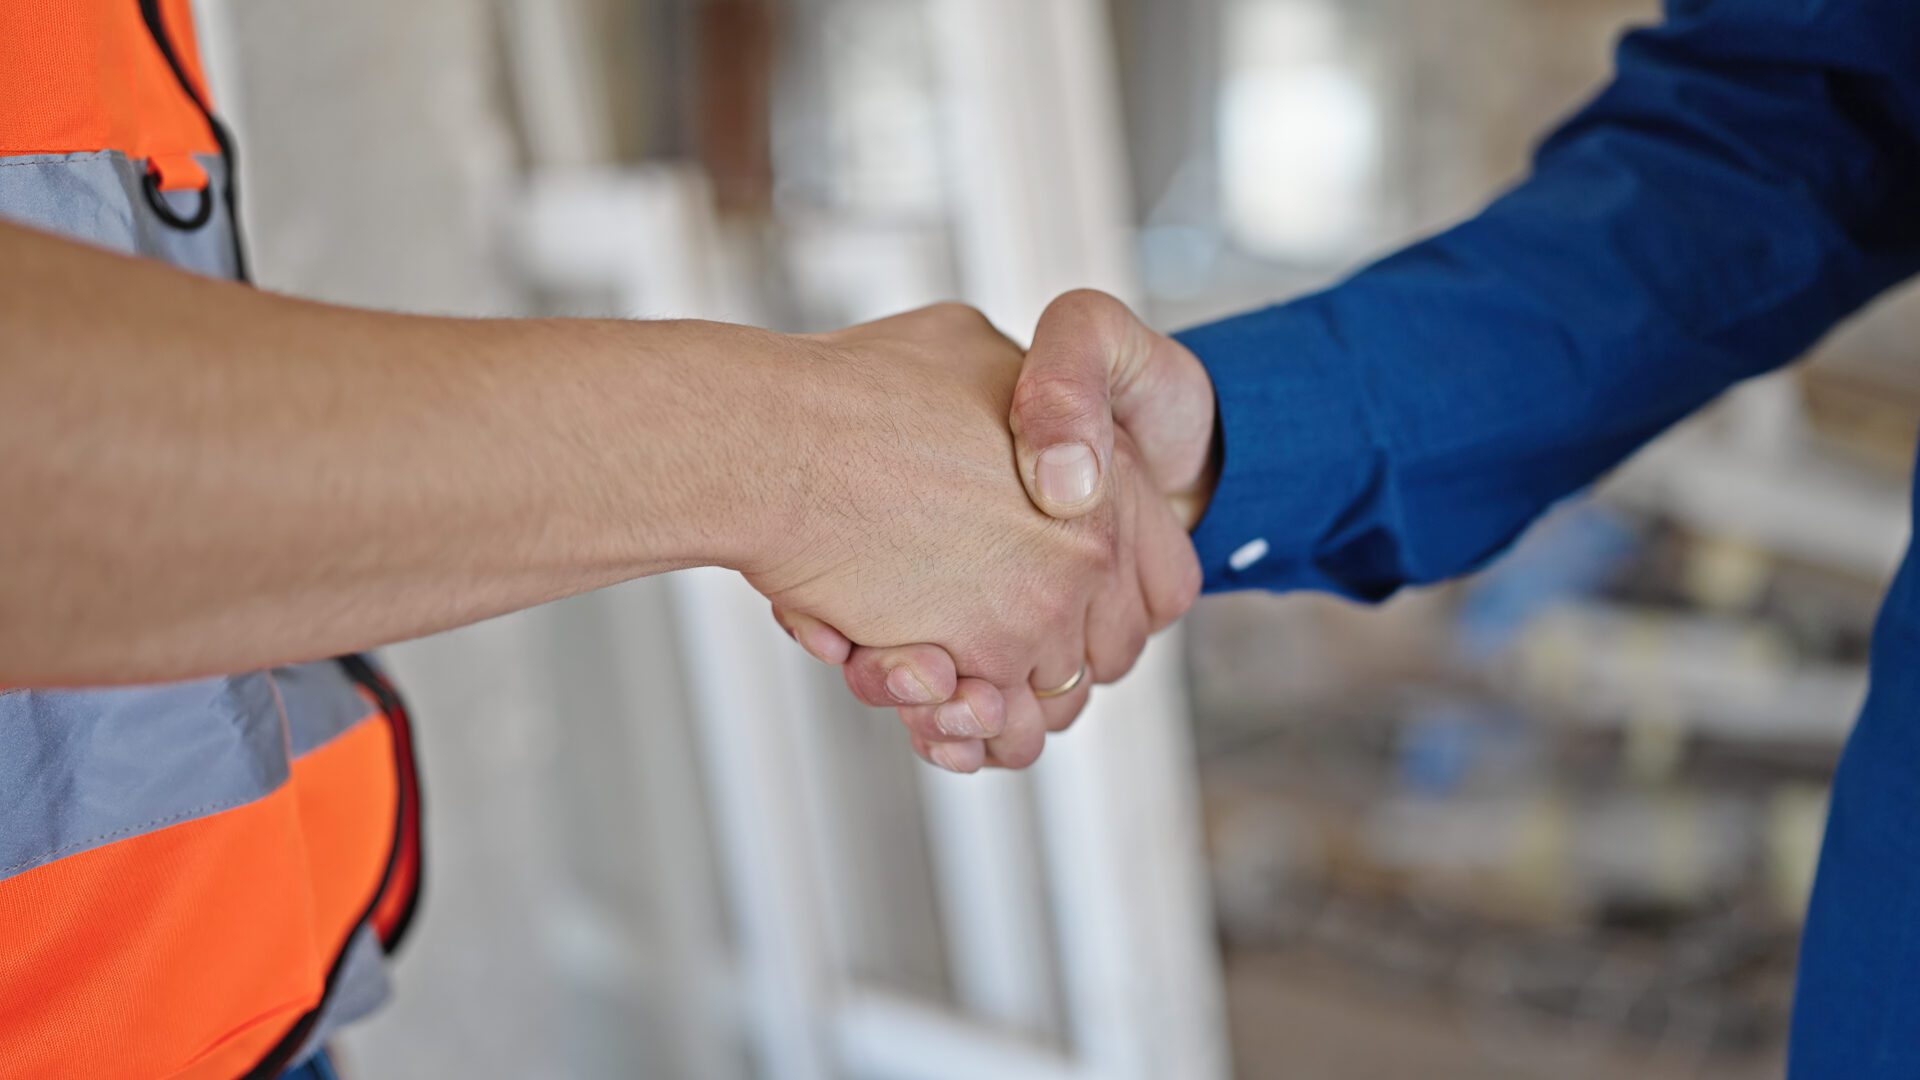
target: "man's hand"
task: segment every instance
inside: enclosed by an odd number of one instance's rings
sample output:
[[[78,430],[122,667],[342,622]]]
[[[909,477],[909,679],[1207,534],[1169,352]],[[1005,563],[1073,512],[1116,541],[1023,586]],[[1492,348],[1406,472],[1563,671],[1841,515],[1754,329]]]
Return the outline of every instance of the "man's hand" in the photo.
[[[1136,443],[1153,483],[1171,504],[1186,531],[1198,524],[1218,473],[1214,455],[1215,395],[1201,362],[1180,343],[1147,327],[1125,304],[1105,293],[1080,289],[1057,298],[1042,315],[1020,377],[1010,418],[1023,480],[1036,506],[1057,519],[1076,517],[1099,505],[1099,480],[1108,466],[1117,427]]]
[[[822,635],[881,645],[921,640],[939,644],[862,652],[855,670],[871,696],[899,706],[921,752],[946,767],[969,772],[987,760],[1019,768],[1038,756],[1047,730],[1062,727],[1083,707],[1091,681],[1114,679],[1133,665],[1150,632],[1178,617],[1198,589],[1198,568],[1182,529],[1126,432],[1090,432],[1100,443],[1100,499],[1080,501],[1071,521],[1038,514],[1006,470],[1019,459],[1005,418],[1015,409],[1020,350],[968,308],[945,304],[814,339],[814,366],[791,405],[803,445],[784,449],[795,461],[842,463],[823,480],[817,465],[800,474],[815,489],[797,492],[805,511],[782,514],[768,554],[741,569],[817,656],[845,655]],[[1072,682],[1085,665],[1091,677],[1071,692],[1043,699],[1033,691]]]
[[[1164,502],[1167,513],[1137,514],[1148,522],[1130,538],[1135,573],[1150,613],[1146,627],[1105,618],[1087,627],[1089,672],[1094,682],[1114,682],[1134,665],[1148,632],[1159,631],[1187,610],[1199,589],[1198,568],[1184,533],[1199,522],[1217,477],[1213,389],[1204,369],[1188,349],[1143,325],[1123,303],[1100,292],[1078,291],[1058,298],[1042,316],[1013,396],[1009,417],[1020,475],[1034,504],[1058,519],[1074,519],[1104,510],[1118,485],[1136,483],[1115,475],[1116,446],[1139,455],[1148,477],[1148,500]],[[839,664],[854,695],[870,705],[897,707],[920,755],[942,767],[968,773],[985,764],[1026,765],[1026,743],[1009,748],[936,721],[957,708],[942,695],[964,685],[967,707],[989,713],[1008,710],[991,689],[958,679],[954,659],[936,645],[878,648],[855,647],[835,626],[776,605],[775,615],[802,646],[822,661]],[[1048,730],[1062,730],[1076,717],[1086,700],[1084,689],[1063,697],[1047,713]],[[1014,688],[1023,712],[1026,688]],[[1171,518],[1179,531],[1163,526]]]
[[[1029,687],[1062,685],[1089,659],[1098,673],[1129,664],[1133,639],[1185,601],[1174,587],[1146,589],[1133,558],[1184,543],[1125,436],[1112,440],[1098,508],[1068,522],[1035,511],[1019,484],[1007,421],[1023,356],[976,312],[948,305],[813,339],[702,321],[447,319],[360,311],[257,292],[0,223],[0,505],[34,508],[0,518],[0,684],[53,687],[186,679],[368,649],[641,576],[697,565],[737,568],[779,604],[877,647],[932,641],[942,661],[893,673],[892,702],[924,702],[923,739],[992,736],[995,761],[1019,765],[1037,754],[1046,727],[1077,710],[1086,690],[1040,704]]]

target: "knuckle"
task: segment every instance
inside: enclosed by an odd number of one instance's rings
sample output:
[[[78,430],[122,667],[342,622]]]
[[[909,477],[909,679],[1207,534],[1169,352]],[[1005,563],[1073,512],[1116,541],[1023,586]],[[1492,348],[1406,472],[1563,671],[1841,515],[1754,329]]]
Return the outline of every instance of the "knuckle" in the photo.
[[[1049,526],[1050,537],[1076,562],[1091,568],[1100,568],[1116,562],[1121,554],[1121,538],[1109,500],[1095,507],[1093,511],[1077,518],[1053,521]]]
[[[929,317],[956,324],[977,328],[991,325],[984,313],[972,305],[957,301],[944,301],[929,306],[921,310]]]
[[[1065,312],[1096,314],[1104,314],[1121,305],[1120,301],[1112,295],[1097,289],[1082,287],[1070,290],[1062,294],[1053,302],[1054,306]]]
[[[1117,536],[1105,518],[1096,518],[1091,521],[1084,521],[1070,531],[1070,541],[1075,559],[1087,577],[1096,580],[1103,580],[1111,576],[1121,565],[1122,553]]]
[[[1027,428],[1061,426],[1083,419],[1092,420],[1100,402],[1098,390],[1085,381],[1065,372],[1047,372],[1021,378],[1015,389],[1013,410]]]
[[[1079,614],[1080,600],[1079,592],[1063,580],[1048,580],[1037,592],[1037,606],[1049,626],[1056,626],[1068,623]]]
[[[1057,605],[1063,598],[1064,590],[1060,575],[1052,573],[1035,573],[1027,576],[1023,593],[1020,599],[1019,610],[1026,615],[1041,614],[1051,619]]]
[[[958,669],[966,672],[968,677],[979,679],[994,685],[1014,685],[1018,680],[1024,648],[1024,632],[1030,629],[1019,617],[1010,617],[998,623],[991,640],[953,655]],[[1035,609],[1023,599],[1022,610],[1031,614]]]

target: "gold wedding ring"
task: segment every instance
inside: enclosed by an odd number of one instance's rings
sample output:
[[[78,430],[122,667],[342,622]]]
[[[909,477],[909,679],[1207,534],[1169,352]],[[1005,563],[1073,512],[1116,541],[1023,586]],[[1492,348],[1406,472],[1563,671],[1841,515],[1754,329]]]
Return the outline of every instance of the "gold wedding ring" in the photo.
[[[1084,661],[1074,675],[1064,683],[1056,688],[1044,690],[1037,689],[1034,691],[1036,698],[1047,699],[1063,696],[1075,690],[1083,680],[1087,672],[1087,668]]]

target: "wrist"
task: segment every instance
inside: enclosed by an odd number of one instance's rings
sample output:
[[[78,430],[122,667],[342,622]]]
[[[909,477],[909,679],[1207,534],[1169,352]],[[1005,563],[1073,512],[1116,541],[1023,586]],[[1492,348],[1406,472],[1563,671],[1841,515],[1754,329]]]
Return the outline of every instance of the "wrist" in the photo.
[[[826,339],[720,324],[701,324],[719,336],[711,365],[701,371],[701,392],[711,404],[704,434],[698,488],[707,495],[697,517],[702,523],[703,564],[725,567],[753,578],[804,573],[801,566],[822,553],[821,522],[845,509],[854,497],[846,449],[849,428],[871,417],[875,407],[869,382],[852,377],[851,357]]]
[[[829,459],[819,445],[818,412],[807,400],[819,390],[820,347],[807,338],[724,324],[703,324],[717,336],[712,358],[700,373],[699,385],[708,402],[703,430],[693,435],[701,449],[694,486],[699,507],[692,516],[700,525],[701,562],[754,576],[791,559],[799,546],[811,499],[821,486],[817,472]]]
[[[801,515],[797,504],[811,450],[805,443],[805,340],[752,328],[704,321],[547,320],[518,324],[529,335],[516,342],[498,395],[503,427],[526,428],[527,440],[503,470],[528,484],[527,501],[515,520],[530,522],[558,559],[592,564],[617,579],[697,566],[718,566],[750,573],[781,554],[783,536]],[[537,466],[524,471],[514,466],[523,458]],[[526,356],[543,357],[544,364],[527,364]]]

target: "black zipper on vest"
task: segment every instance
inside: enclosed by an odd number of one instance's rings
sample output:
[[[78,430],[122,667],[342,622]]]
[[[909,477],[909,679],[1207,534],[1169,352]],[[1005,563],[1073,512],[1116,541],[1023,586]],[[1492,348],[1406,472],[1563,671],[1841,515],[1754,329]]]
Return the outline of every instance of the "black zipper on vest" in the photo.
[[[243,1080],[276,1080],[285,1072],[293,1055],[306,1043],[334,997],[354,936],[371,923],[373,915],[386,895],[402,856],[410,806],[416,833],[421,827],[417,782],[412,761],[410,715],[393,685],[362,655],[337,657],[336,662],[356,684],[371,693],[393,728],[396,745],[396,767],[399,771],[393,839],[380,882],[336,953],[325,980],[320,1001],[303,1015],[245,1075]],[[422,846],[416,835],[414,849],[414,882],[406,905],[396,921],[391,938],[382,942],[384,954],[392,955],[411,923],[417,906],[424,873]]]
[[[215,115],[188,78],[169,37],[159,5],[159,0],[138,0],[143,21],[155,45],[167,63],[181,89],[193,103],[208,124],[225,163],[226,179],[223,200],[227,211],[233,244],[235,277],[242,282],[251,282],[241,230],[238,208],[238,162],[231,135]],[[148,199],[158,214],[171,226],[190,231],[202,226],[211,218],[211,191],[203,191],[201,209],[191,218],[181,219],[162,198],[150,173],[145,181]]]

